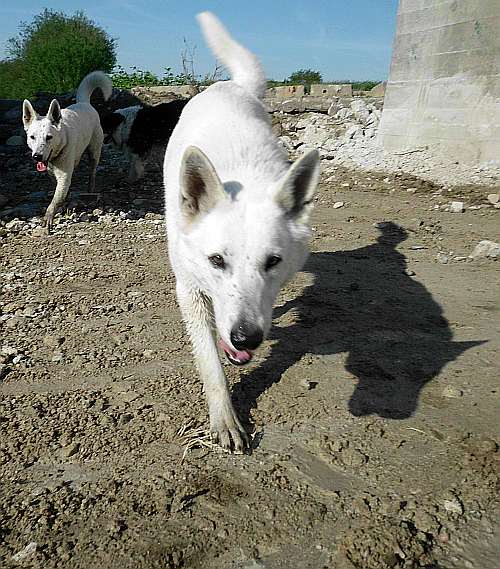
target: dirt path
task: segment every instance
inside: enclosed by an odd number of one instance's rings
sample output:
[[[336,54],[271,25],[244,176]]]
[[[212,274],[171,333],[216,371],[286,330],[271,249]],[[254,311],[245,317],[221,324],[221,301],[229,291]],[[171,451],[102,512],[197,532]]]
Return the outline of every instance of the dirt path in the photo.
[[[238,457],[196,447],[181,461],[186,442],[175,433],[184,425],[207,426],[206,406],[175,301],[174,280],[167,263],[158,175],[131,191],[111,167],[111,157],[101,173],[108,191],[109,210],[92,212],[92,206],[67,218],[50,238],[33,235],[27,224],[0,237],[2,372],[0,387],[0,565],[51,568],[154,568],[273,569],[496,568],[500,559],[497,491],[498,477],[499,262],[466,259],[479,239],[500,240],[500,211],[489,208],[454,214],[433,207],[447,202],[436,186],[405,177],[393,178],[338,169],[324,176],[314,216],[313,252],[305,269],[280,295],[272,336],[250,366],[242,371],[227,365],[236,407],[254,435],[252,454]],[[478,203],[481,189],[463,189],[466,203]],[[23,197],[19,173],[11,173],[10,184]]]

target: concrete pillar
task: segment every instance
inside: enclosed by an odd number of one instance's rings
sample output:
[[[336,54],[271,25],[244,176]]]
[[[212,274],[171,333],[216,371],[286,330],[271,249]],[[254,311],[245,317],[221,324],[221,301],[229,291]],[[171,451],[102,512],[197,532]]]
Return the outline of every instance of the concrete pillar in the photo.
[[[398,19],[389,80],[386,93],[379,134],[382,143],[388,151],[399,151],[424,146],[430,146],[438,154],[461,162],[478,163],[492,160],[500,162],[500,0],[400,0]]]

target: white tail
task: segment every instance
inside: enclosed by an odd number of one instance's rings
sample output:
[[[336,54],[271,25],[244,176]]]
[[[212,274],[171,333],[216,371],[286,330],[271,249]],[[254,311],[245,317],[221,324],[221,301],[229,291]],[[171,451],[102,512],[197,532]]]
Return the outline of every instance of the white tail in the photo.
[[[234,40],[226,29],[213,13],[207,12],[201,12],[197,17],[205,37],[207,43],[216,56],[229,70],[233,81],[258,98],[262,98],[265,94],[267,83],[264,71],[257,57]]]
[[[90,97],[92,93],[96,88],[100,88],[103,94],[105,100],[108,100],[112,93],[112,83],[110,77],[102,71],[94,71],[86,76],[79,85],[76,95],[76,102],[79,103],[83,102],[86,103],[90,103]]]

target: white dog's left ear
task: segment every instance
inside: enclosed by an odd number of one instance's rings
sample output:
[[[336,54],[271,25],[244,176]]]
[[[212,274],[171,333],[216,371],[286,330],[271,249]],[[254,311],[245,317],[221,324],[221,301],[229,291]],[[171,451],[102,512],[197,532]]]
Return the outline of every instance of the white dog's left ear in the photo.
[[[220,200],[227,199],[227,195],[214,167],[206,155],[198,147],[190,146],[185,151],[182,161],[180,173],[181,207],[182,212],[189,221],[192,221],[200,214],[208,213]]]
[[[61,118],[61,109],[59,104],[57,100],[53,99],[50,104],[49,109],[47,114],[47,118],[54,124],[56,125],[60,122]]]
[[[287,213],[291,217],[298,221],[305,222],[311,209],[310,205],[314,196],[320,173],[320,164],[318,151],[314,149],[300,157],[291,167],[283,179],[279,184],[277,193],[275,198],[278,203]]]

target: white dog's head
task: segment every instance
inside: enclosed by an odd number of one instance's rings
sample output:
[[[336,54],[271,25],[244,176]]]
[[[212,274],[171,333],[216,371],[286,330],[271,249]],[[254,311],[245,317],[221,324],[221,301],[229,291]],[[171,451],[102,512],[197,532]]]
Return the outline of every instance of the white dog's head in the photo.
[[[58,101],[54,99],[51,103],[48,112],[46,116],[41,116],[36,112],[31,104],[28,100],[24,100],[23,105],[23,120],[24,128],[27,134],[27,142],[29,147],[32,152],[32,156],[37,164],[37,170],[42,172],[47,170],[47,166],[51,158],[56,156],[60,151],[64,144],[63,136],[61,128],[61,110]]]
[[[184,154],[180,174],[182,209],[184,224],[182,235],[184,258],[182,262],[189,266],[189,273],[196,275],[198,287],[212,300],[215,316],[215,324],[221,339],[220,343],[231,362],[240,365],[250,361],[253,350],[260,345],[271,327],[273,305],[281,287],[303,264],[307,256],[307,244],[309,236],[308,220],[319,175],[319,156],[317,151],[311,151],[296,161],[279,181],[265,191],[234,191],[235,182],[222,184],[213,166],[205,154],[195,147],[189,147]]]

